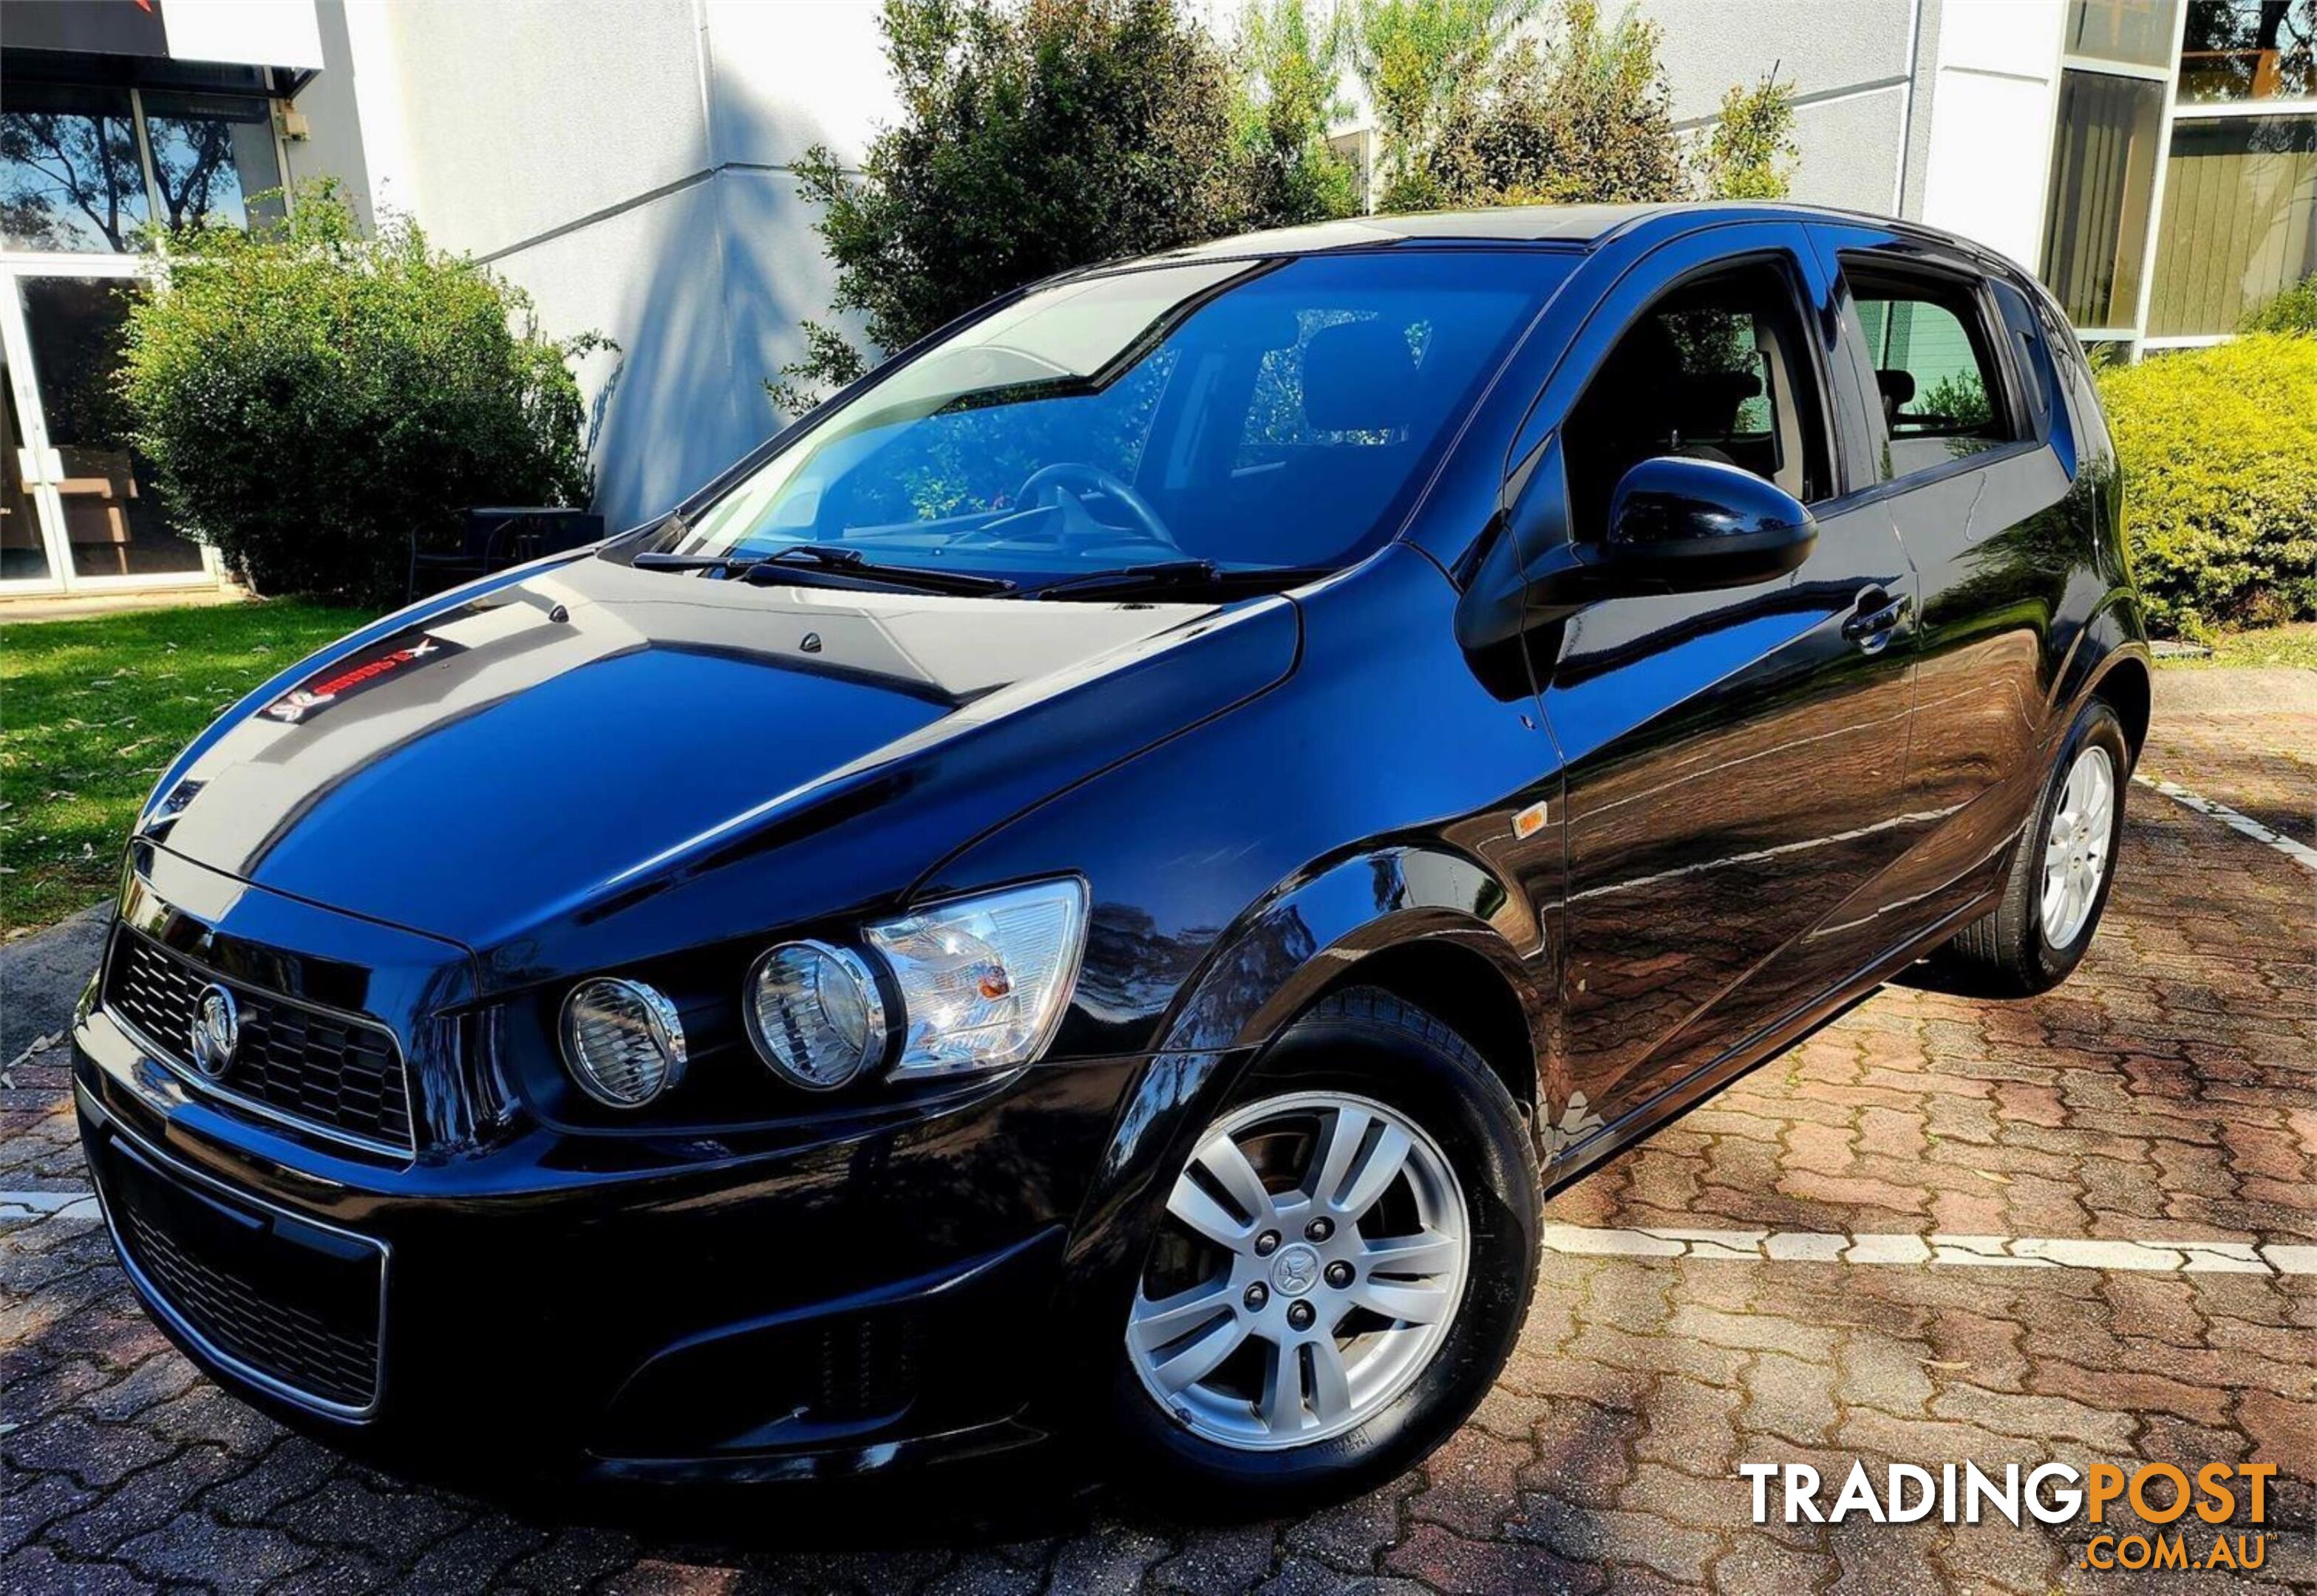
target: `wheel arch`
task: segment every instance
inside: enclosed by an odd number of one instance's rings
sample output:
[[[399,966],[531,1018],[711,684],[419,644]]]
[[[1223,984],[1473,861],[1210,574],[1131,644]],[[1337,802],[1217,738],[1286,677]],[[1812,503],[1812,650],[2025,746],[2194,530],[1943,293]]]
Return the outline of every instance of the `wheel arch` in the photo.
[[[1329,994],[1373,984],[1434,1014],[1473,1046],[1530,1118],[1532,1137],[1542,1119],[1554,1012],[1538,971],[1546,968],[1544,936],[1522,892],[1480,860],[1434,842],[1364,848],[1284,883],[1241,915],[1185,984],[1160,1031],[1160,1044],[1118,1103],[1092,1184],[1069,1231],[1065,1296],[1074,1313],[1111,1300],[1173,1166],[1275,1039]]]
[[[1218,943],[1179,995],[1162,1032],[1161,1050],[1261,1048],[1327,994],[1360,983],[1382,986],[1453,1025],[1499,1071],[1516,1099],[1533,1106],[1538,1100],[1536,1065],[1549,1040],[1550,1005],[1538,976],[1546,938],[1522,890],[1477,858],[1436,843],[1421,842],[1361,850],[1284,884],[1253,906]]]
[[[2120,654],[2092,682],[2089,695],[2105,700],[2116,712],[2125,731],[2127,744],[2135,763],[2144,745],[2152,715],[2152,674],[2148,662],[2134,654]]]
[[[1536,975],[1544,938],[1522,894],[1480,860],[1435,843],[1416,843],[1365,848],[1298,876],[1261,898],[1221,938],[1174,1003],[1155,1052],[1117,1107],[1094,1185],[1073,1228],[1072,1253],[1085,1264],[1117,1262],[1117,1234],[1157,1170],[1216,1110],[1270,1042],[1326,995],[1362,983],[1382,985],[1456,1029],[1534,1114],[1547,1086],[1540,1065],[1550,1040],[1551,1006]]]
[[[2046,751],[2051,753],[2088,700],[2098,697],[2109,703],[2125,725],[2131,753],[2136,761],[2151,722],[2152,711],[2152,673],[2144,616],[2136,593],[2127,586],[2110,589],[2077,633],[2061,663],[2050,704]]]

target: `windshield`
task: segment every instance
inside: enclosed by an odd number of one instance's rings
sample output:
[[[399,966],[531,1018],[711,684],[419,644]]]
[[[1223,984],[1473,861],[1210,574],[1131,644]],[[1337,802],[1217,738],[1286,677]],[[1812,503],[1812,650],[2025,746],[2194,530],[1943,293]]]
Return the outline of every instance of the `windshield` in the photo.
[[[1203,561],[1226,572],[1336,566],[1391,535],[1458,419],[1568,263],[1543,253],[1440,253],[1194,263],[1081,279],[1033,293],[971,325],[863,390],[697,513],[661,553],[745,560],[809,544],[881,565],[1003,576],[1033,584],[1169,561]]]

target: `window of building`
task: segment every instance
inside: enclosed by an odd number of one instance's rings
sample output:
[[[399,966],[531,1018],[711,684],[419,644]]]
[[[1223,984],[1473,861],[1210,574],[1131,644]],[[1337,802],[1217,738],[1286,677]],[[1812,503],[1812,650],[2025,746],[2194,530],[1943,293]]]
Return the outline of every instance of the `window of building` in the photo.
[[[2179,0],[2072,0],[2069,11],[2064,50],[2071,56],[2161,68],[2170,66]]]
[[[283,186],[269,102],[260,96],[86,85],[31,79],[11,80],[0,115],[0,237],[9,248],[57,253],[127,253],[137,248],[146,225],[245,227],[268,214],[252,197]]]
[[[2186,103],[2317,98],[2317,0],[2190,0],[2179,59],[2179,98]]]
[[[1866,341],[1888,432],[1885,477],[1902,477],[1996,447],[2021,435],[2009,418],[1999,368],[1979,300],[1962,281],[1928,273],[1915,274],[1845,255],[1844,269]]]
[[[11,81],[0,116],[0,236],[13,248],[79,253],[127,251],[150,216],[130,92],[126,89]]]
[[[282,181],[268,103],[241,96],[148,91],[142,96],[159,218],[171,228],[201,225],[242,227],[279,216],[279,200],[252,209],[251,197],[281,188]]]
[[[2193,337],[2230,334],[2245,314],[2317,269],[2317,116],[2180,119],[2174,127],[2147,334],[2152,337]]]
[[[2158,80],[2070,69],[2063,73],[2045,220],[2042,275],[2080,329],[2127,329],[2135,323],[2164,112],[2165,85]]]
[[[1832,493],[1817,377],[1810,361],[1793,288],[1783,271],[1766,263],[1740,268],[1678,287],[1642,316],[1606,356],[1563,426],[1570,507],[1579,537],[1604,538],[1611,500],[1624,472],[1645,459],[1675,454],[1734,464],[1771,480],[1806,503]]]

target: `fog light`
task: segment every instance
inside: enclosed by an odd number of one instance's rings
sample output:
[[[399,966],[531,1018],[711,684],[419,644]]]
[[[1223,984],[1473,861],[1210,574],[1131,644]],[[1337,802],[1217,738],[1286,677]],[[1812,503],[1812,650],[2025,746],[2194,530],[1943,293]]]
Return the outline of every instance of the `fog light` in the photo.
[[[662,994],[642,982],[600,976],[579,984],[564,1002],[561,1021],[563,1052],[574,1078],[586,1094],[609,1107],[634,1110],[651,1101],[681,1079],[685,1063],[685,1042],[677,1010]]]
[[[760,958],[749,974],[747,1008],[751,1039],[765,1061],[783,1078],[810,1090],[831,1090],[846,1084],[885,1054],[888,1038],[883,1005],[875,978],[863,959],[848,950],[816,941],[799,941],[777,945]]]

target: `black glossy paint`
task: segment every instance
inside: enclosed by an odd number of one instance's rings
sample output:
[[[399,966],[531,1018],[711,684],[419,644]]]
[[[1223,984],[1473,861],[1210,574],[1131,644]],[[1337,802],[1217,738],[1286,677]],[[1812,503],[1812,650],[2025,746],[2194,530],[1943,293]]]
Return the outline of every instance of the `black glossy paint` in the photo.
[[[1453,433],[1400,533],[1356,564],[1278,596],[1053,603],[696,580],[582,553],[486,581],[382,621],[256,691],[190,747],[161,780],[128,857],[122,920],[217,973],[384,1024],[410,1059],[418,1146],[408,1159],[364,1152],[221,1100],[88,1004],[76,1027],[78,1102],[97,1163],[116,1137],[148,1164],[388,1246],[384,1387],[374,1415],[344,1423],[222,1370],[229,1384],[336,1440],[468,1461],[502,1450],[634,1475],[764,1477],[852,1469],[1027,1440],[1057,1416],[1075,1331],[1114,1339],[1125,1267],[1173,1161],[1269,1038],[1332,984],[1382,980],[1463,1027],[1533,1111],[1550,1181],[1561,1181],[1780,1046],[1985,909],[2062,729],[2089,692],[2146,702],[2144,630],[2120,553],[2114,463],[2066,325],[2040,288],[1982,251],[1920,229],[1789,208],[1712,207],[1404,219],[1237,248],[1525,252],[1557,286]],[[1013,1075],[808,1098],[778,1087],[741,1040],[733,1009],[748,960],[776,939],[853,939],[862,920],[930,898],[1069,871],[1091,886],[1092,932],[1069,1012],[1043,1060]],[[1656,523],[1722,524],[1769,564],[1689,576],[1597,547],[1571,516],[1567,419],[1621,334],[1667,291],[1734,260],[1781,284],[1818,400],[1808,499],[1681,459],[1642,476]],[[1843,263],[1879,255],[1935,264],[1983,293],[2030,435],[1933,473],[1887,480],[1883,417]],[[568,1087],[550,1018],[579,977],[632,973],[667,989],[698,1041],[687,1084],[642,1113],[618,1117]],[[885,1334],[917,1338],[918,1378],[889,1409],[828,1417],[802,1371]]]

